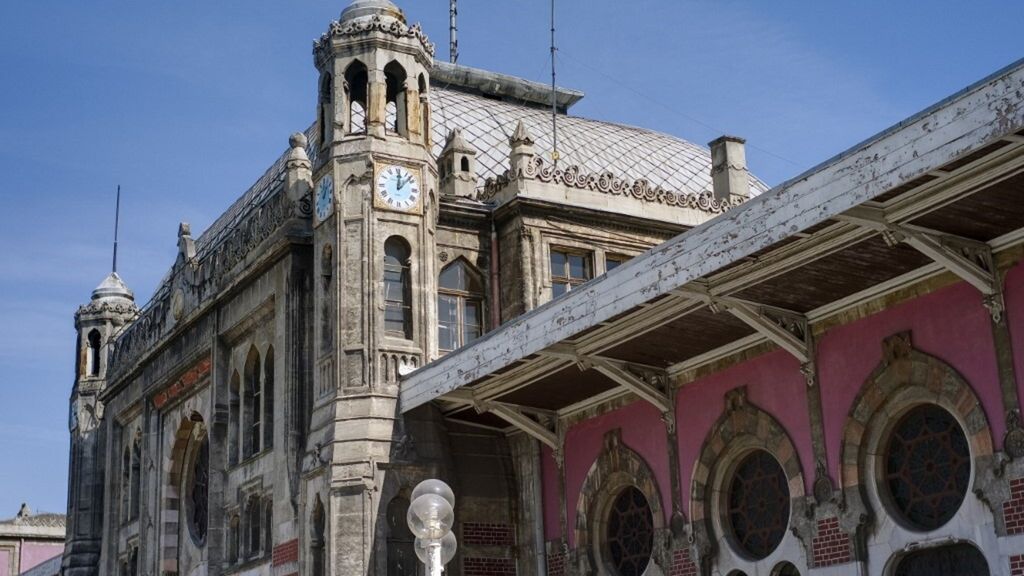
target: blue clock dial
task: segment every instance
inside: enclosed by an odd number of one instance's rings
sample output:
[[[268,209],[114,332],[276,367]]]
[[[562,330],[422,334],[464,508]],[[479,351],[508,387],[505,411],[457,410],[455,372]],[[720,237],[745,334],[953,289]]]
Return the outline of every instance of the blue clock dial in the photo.
[[[377,179],[377,196],[389,207],[401,210],[410,210],[418,204],[420,196],[419,184],[414,174],[406,167],[391,165],[383,168],[380,172]]]
[[[315,207],[317,219],[321,222],[329,216],[333,207],[333,177],[329,174],[321,179],[317,189],[316,203]]]

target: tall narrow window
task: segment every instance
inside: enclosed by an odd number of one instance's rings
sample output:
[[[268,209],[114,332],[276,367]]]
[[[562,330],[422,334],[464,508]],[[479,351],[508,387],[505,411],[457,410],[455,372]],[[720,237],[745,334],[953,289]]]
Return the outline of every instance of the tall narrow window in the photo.
[[[264,503],[264,510],[263,527],[264,531],[263,552],[265,556],[270,554],[273,548],[273,503],[271,498],[267,498]]]
[[[358,61],[354,61],[345,72],[345,86],[348,99],[349,112],[348,125],[348,133],[353,134],[365,133],[366,125],[366,118],[368,86],[368,74],[366,66]]]
[[[386,132],[408,137],[408,132],[407,126],[408,118],[407,92],[406,88],[407,74],[401,65],[393,61],[384,67],[386,87],[387,116],[385,128]]]
[[[482,334],[482,300],[483,288],[480,279],[464,260],[459,259],[443,269],[439,277],[438,314],[439,321],[438,328],[439,348],[443,351],[452,351],[477,339]]]
[[[240,559],[240,518],[236,513],[231,519],[229,526],[227,552],[227,558],[229,562],[234,563]]]
[[[557,297],[590,280],[593,276],[592,255],[586,252],[552,248],[550,256],[552,291],[553,297]]]
[[[100,375],[100,362],[101,340],[101,336],[98,330],[94,329],[88,333],[88,356],[87,360],[88,366],[87,371],[90,376],[96,377]]]
[[[332,108],[333,100],[333,79],[331,74],[326,73],[321,77],[319,98],[320,102],[320,112],[318,120],[318,125],[319,143],[321,147],[326,146],[332,138],[333,128]]]
[[[273,444],[274,428],[274,351],[272,346],[268,349],[264,362],[263,391],[263,450],[271,448]]]
[[[407,243],[400,237],[394,236],[387,239],[384,246],[384,289],[385,311],[385,330],[388,335],[408,339],[412,338],[412,301],[410,262],[410,249]]]
[[[142,444],[140,435],[136,434],[132,447],[131,454],[131,468],[129,516],[129,520],[135,520],[139,518],[141,483],[141,454]]]
[[[239,460],[239,449],[240,433],[242,425],[241,420],[240,375],[236,369],[232,374],[229,385],[229,415],[228,444],[228,459],[229,465],[236,465]]]
[[[620,266],[621,264],[625,263],[628,259],[627,257],[619,255],[606,255],[605,262],[606,272],[609,272]]]
[[[244,369],[244,394],[243,409],[244,413],[243,442],[243,452],[245,457],[249,457],[260,452],[261,437],[262,396],[260,372],[260,361],[259,354],[255,347],[251,347]]]
[[[122,466],[121,501],[121,519],[122,523],[126,523],[130,521],[131,517],[130,509],[131,503],[131,454],[130,447],[126,444],[123,451]]]
[[[318,494],[311,514],[310,533],[310,559],[312,567],[311,572],[313,576],[324,576],[326,560],[325,555],[326,551],[325,540],[325,512],[321,501]]]
[[[261,524],[262,512],[260,502],[260,498],[256,496],[250,496],[246,510],[247,552],[248,558],[257,558],[261,553],[261,542],[263,533]]]

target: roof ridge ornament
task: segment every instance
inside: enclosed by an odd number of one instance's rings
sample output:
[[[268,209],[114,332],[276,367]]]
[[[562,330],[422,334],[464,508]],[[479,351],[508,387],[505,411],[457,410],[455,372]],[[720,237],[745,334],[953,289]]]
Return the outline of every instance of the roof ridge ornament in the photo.
[[[515,129],[515,130],[509,140],[510,145],[514,147],[520,145],[534,146],[535,141],[529,131],[525,124],[522,120],[519,120]]]

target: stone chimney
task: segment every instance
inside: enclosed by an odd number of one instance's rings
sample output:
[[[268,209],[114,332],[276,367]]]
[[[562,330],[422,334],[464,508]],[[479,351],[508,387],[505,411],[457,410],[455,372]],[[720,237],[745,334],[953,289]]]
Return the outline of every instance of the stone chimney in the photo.
[[[745,139],[733,136],[722,136],[709,143],[712,162],[711,172],[714,197],[718,200],[725,201],[740,198],[748,198],[750,191],[749,173],[747,169],[745,154]]]

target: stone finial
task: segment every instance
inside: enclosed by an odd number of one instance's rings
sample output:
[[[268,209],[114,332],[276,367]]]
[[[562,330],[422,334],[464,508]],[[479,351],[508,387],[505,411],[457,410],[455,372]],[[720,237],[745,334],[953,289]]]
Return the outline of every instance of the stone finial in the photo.
[[[190,223],[182,222],[179,224],[178,237],[178,241],[179,255],[182,260],[186,262],[190,262],[194,260],[196,256],[195,242],[191,235]]]
[[[287,157],[286,164],[286,168],[310,168],[311,164],[308,156],[306,152],[306,148],[308,144],[308,138],[302,132],[295,132],[289,138],[290,149]]]
[[[509,139],[509,142],[512,147],[523,146],[533,146],[535,142],[525,124],[520,120],[517,124],[515,131]]]
[[[461,128],[455,128],[449,132],[446,138],[446,142],[441,154],[442,156],[451,152],[458,152],[476,155],[476,150],[467,142],[463,136]]]
[[[32,516],[33,513],[30,507],[26,503],[22,503],[18,513],[17,514],[16,519],[21,520]]]
[[[748,198],[750,191],[750,179],[745,156],[745,139],[733,136],[722,136],[710,142],[712,165],[711,170],[713,193],[716,199],[726,201],[738,198]]]
[[[311,193],[313,185],[312,181],[311,162],[306,152],[306,148],[309,140],[303,132],[295,132],[289,138],[290,149],[286,159],[285,185],[289,198],[299,206],[299,213],[304,217],[312,217],[312,204]]]
[[[454,128],[447,136],[445,145],[439,157],[438,162],[440,181],[440,193],[445,196],[458,196],[470,198],[475,198],[477,178],[475,167],[476,149],[466,141],[460,128]]]

